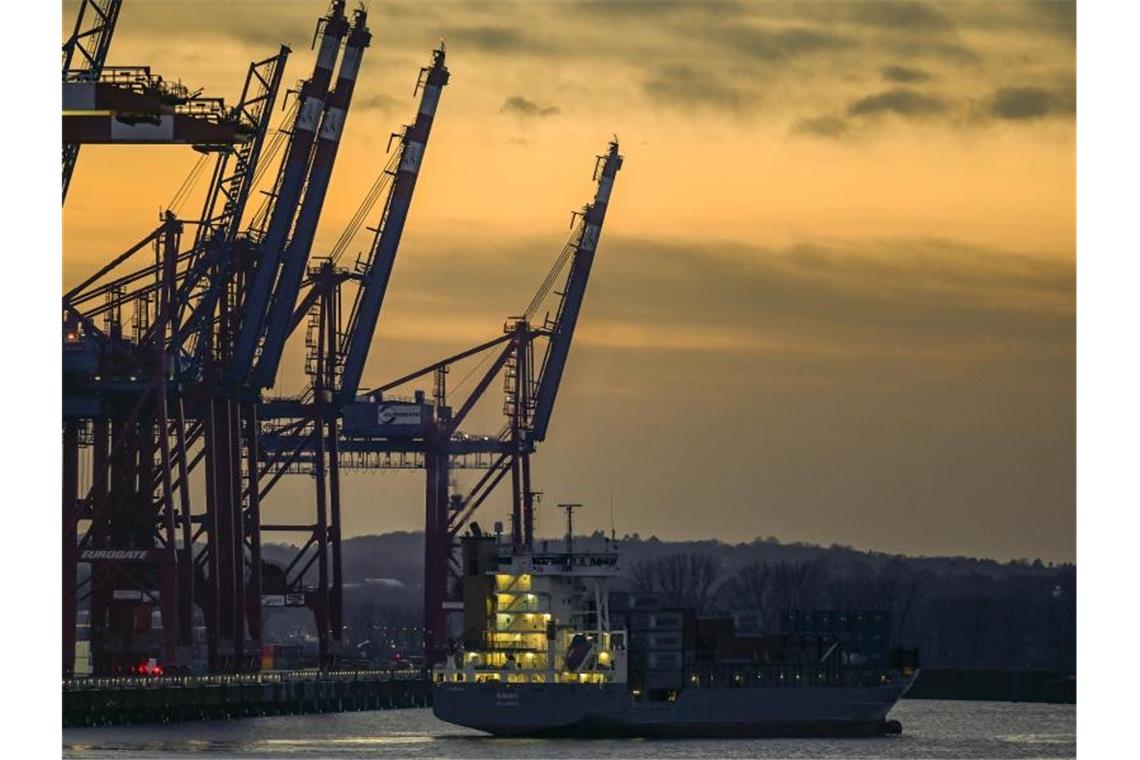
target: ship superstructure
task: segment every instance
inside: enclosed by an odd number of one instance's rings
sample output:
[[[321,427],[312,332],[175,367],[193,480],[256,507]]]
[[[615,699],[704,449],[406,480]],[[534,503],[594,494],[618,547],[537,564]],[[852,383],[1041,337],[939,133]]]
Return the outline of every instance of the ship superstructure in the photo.
[[[461,645],[434,674],[437,683],[625,684],[627,679],[626,631],[611,629],[608,581],[618,573],[618,554],[612,547],[601,551],[521,551],[495,537],[467,537],[463,544],[464,580],[464,626]]]

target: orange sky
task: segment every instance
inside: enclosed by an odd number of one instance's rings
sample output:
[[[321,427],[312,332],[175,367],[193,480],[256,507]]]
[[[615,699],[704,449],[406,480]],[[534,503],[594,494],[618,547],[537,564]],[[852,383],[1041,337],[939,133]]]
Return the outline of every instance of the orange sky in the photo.
[[[638,3],[368,3],[372,33],[314,253],[336,240],[384,161],[388,134],[415,113],[412,84],[438,38],[447,40],[451,83],[444,94],[365,379],[370,386],[496,333],[528,300],[566,238],[570,212],[590,199],[592,158],[616,132],[625,155],[551,432],[535,463],[546,502],[584,501],[583,526],[609,528],[609,493],[615,496],[618,532],[743,540],[766,536],[889,550],[1071,560],[1075,553],[1074,422],[1075,67],[1072,5],[1061,3]],[[312,69],[309,41],[324,2],[149,2],[126,0],[108,63],[149,65],[163,75],[233,101],[249,60],[293,46],[285,81],[295,84]],[[82,152],[64,212],[64,286],[74,283],[149,231],[197,159],[188,147],[88,147]],[[355,475],[345,489],[347,533],[416,528],[421,523],[418,475]],[[285,517],[305,508],[309,481],[295,477],[273,502]],[[302,381],[299,345],[293,344],[280,386],[294,391]],[[493,402],[470,425],[498,429]],[[201,202],[204,181],[179,211],[190,217]],[[62,22],[69,33],[77,4],[66,2]],[[540,516],[540,532],[557,532],[557,518]],[[502,499],[482,519],[501,517]]]

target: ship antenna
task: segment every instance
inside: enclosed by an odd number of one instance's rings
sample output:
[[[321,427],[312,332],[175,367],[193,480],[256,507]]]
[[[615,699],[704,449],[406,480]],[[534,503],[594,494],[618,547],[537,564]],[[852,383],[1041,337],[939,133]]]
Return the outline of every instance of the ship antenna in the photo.
[[[611,542],[616,542],[616,533],[614,515],[614,500],[612,483],[611,481],[610,494],[610,507],[611,529]]]
[[[572,515],[574,510],[582,507],[581,503],[562,503],[557,506],[566,511],[567,522],[566,545],[567,554],[572,554],[573,531],[572,520]]]

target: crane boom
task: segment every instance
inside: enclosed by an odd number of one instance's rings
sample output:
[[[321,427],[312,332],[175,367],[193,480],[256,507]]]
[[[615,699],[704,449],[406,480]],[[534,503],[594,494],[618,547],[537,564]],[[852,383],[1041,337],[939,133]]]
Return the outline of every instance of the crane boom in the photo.
[[[401,237],[406,221],[422,160],[442,90],[449,80],[449,72],[445,64],[445,48],[441,45],[433,54],[432,64],[421,71],[419,80],[423,87],[419,109],[414,124],[405,131],[400,140],[400,156],[394,180],[367,260],[364,266],[346,336],[347,345],[342,354],[346,356],[339,395],[341,403],[352,401],[357,393]]]
[[[62,75],[64,83],[78,81],[94,82],[98,80],[103,69],[121,6],[121,0],[83,0],[78,13],[75,27],[70,37],[63,47]],[[63,199],[65,200],[80,148],[79,143],[64,143],[62,155],[62,168]],[[92,15],[87,18],[88,9]]]
[[[329,98],[322,117],[308,181],[296,225],[287,250],[268,316],[265,339],[254,374],[254,386],[268,388],[274,384],[284,345],[290,331],[291,317],[297,298],[334,166],[341,136],[364,51],[372,37],[366,25],[367,15],[363,9],[356,11],[340,65],[337,84]]]
[[[344,13],[344,0],[334,0],[328,14],[320,22],[321,42],[313,74],[301,87],[296,118],[282,165],[281,175],[266,233],[260,243],[260,259],[245,302],[244,313],[230,369],[230,381],[240,385],[247,379],[262,332],[270,296],[277,278],[279,266],[298,209],[298,205],[309,168],[313,144],[322,114],[341,40],[348,31],[348,23]]]
[[[565,367],[574,331],[583,300],[589,276],[617,171],[622,167],[623,157],[618,153],[619,145],[615,138],[604,156],[599,156],[595,168],[595,178],[598,182],[593,203],[585,208],[581,236],[576,245],[560,303],[551,331],[550,339],[538,379],[532,430],[533,440],[538,441],[544,440],[558,390]]]
[[[235,112],[252,134],[249,142],[219,153],[196,232],[191,262],[179,290],[179,311],[190,311],[190,320],[183,325],[180,314],[178,322],[183,326],[174,337],[179,347],[187,337],[198,331],[198,343],[193,352],[199,360],[209,343],[208,334],[218,298],[227,280],[232,276],[229,267],[233,260],[242,221],[270,125],[270,120],[290,49],[282,44],[277,55],[250,64]]]

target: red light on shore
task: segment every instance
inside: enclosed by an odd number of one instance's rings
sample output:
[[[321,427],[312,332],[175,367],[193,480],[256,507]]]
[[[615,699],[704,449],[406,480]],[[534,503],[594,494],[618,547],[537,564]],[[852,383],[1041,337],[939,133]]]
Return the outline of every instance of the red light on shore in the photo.
[[[133,674],[144,676],[158,677],[163,675],[164,671],[161,665],[156,663],[152,664],[154,660],[149,660],[132,667],[129,672]]]

